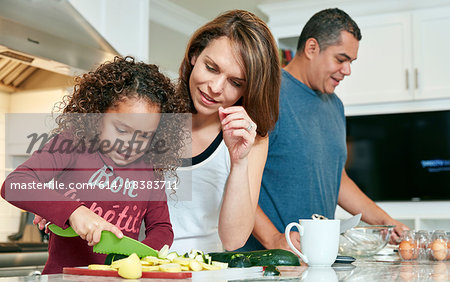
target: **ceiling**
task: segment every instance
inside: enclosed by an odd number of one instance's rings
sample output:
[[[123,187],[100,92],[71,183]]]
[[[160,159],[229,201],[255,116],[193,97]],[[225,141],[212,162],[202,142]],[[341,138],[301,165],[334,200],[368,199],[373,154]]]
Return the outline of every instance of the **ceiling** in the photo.
[[[259,17],[265,21],[267,21],[267,16],[258,9],[257,5],[262,4],[278,2],[284,2],[286,1],[268,0],[229,0],[225,1],[203,0],[169,0],[169,1],[190,11],[200,16],[209,20],[214,18],[219,14],[229,10],[236,9],[243,9],[252,12]]]

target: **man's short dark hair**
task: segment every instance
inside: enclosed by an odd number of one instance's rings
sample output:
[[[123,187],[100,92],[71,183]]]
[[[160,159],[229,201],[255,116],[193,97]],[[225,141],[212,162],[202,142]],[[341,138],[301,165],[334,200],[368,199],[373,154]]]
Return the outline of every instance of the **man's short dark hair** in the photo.
[[[358,41],[362,38],[360,30],[358,26],[348,14],[338,8],[326,9],[318,12],[311,17],[304,27],[299,38],[296,52],[303,51],[306,42],[309,38],[313,38],[317,40],[321,51],[323,51],[328,47],[332,45],[336,45],[340,43],[341,37],[340,38],[341,31],[346,31],[352,34]]]

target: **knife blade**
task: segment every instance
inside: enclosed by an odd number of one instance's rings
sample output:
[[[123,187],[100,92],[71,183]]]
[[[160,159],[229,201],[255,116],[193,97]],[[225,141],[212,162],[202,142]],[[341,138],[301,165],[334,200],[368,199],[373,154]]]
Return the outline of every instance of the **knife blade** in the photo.
[[[139,257],[152,256],[157,256],[158,252],[150,247],[142,243],[127,236],[125,236],[121,239],[117,238],[113,233],[103,229],[100,241],[93,248],[94,253],[108,254],[113,253],[117,254],[130,255],[136,253]],[[59,236],[66,237],[73,237],[80,236],[70,227],[63,229],[58,226],[54,224],[49,224],[48,227],[50,231]]]
[[[357,226],[361,219],[362,215],[363,214],[359,213],[347,219],[343,220],[341,220],[340,225],[340,234],[342,234],[349,229],[353,228],[353,227]]]

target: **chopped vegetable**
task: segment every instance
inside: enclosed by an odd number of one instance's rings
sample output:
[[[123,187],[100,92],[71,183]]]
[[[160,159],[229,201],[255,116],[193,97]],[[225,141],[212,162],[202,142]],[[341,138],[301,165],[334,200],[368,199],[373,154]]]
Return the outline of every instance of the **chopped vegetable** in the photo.
[[[213,265],[205,263],[200,263],[203,268],[203,269],[208,270],[220,270],[221,268],[221,267],[217,265]]]
[[[166,258],[169,252],[169,247],[168,245],[164,245],[158,253],[158,257],[160,258],[164,258],[162,259]]]
[[[127,258],[122,260],[118,268],[118,273],[121,277],[129,279],[137,279],[142,277],[142,266],[139,258],[135,253],[134,253]]]
[[[224,269],[228,268],[228,263],[214,261],[213,260],[211,264],[214,266],[218,266],[220,269]]]
[[[167,255],[166,259],[170,260],[171,261],[174,259],[179,257],[179,255],[175,252],[171,252]]]
[[[104,265],[96,264],[92,264],[88,266],[88,269],[93,270],[113,270],[115,271],[116,269],[110,267],[112,266],[108,265]]]
[[[147,271],[179,272],[182,271],[199,271],[206,270],[210,271],[228,268],[228,263],[213,261],[210,255],[198,250],[193,250],[181,256],[174,252],[170,252],[168,247],[164,246],[158,253],[158,257],[154,256],[148,256],[141,259],[135,254],[128,257],[123,255],[113,254],[108,255],[104,265],[90,265],[88,269],[94,269],[118,271],[122,269],[119,275],[125,278],[136,277]],[[242,255],[238,255],[234,257],[241,257],[245,260],[246,258]]]
[[[181,265],[174,263],[170,263],[168,264],[164,264],[159,266],[159,270],[163,272],[180,272],[181,270]]]
[[[159,271],[159,265],[154,265],[152,266],[142,266],[142,271],[144,272],[155,271]]]
[[[192,259],[181,257],[180,257],[173,259],[172,263],[177,263],[183,266],[188,266],[190,262]]]
[[[189,268],[193,271],[201,271],[203,268],[199,261],[195,260],[191,260],[189,264]]]

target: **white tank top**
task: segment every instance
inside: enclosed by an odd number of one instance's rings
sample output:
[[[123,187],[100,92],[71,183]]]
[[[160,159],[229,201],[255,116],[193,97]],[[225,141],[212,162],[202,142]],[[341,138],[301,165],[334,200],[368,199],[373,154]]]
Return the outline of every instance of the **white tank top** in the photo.
[[[219,134],[212,144],[200,155],[192,159],[192,165],[178,168],[177,173],[179,181],[175,195],[168,190],[168,203],[171,221],[174,233],[174,241],[169,251],[175,251],[180,255],[195,249],[207,252],[215,252],[224,250],[218,234],[218,222],[225,186],[230,170],[230,159],[228,150],[222,138],[222,134]]]

